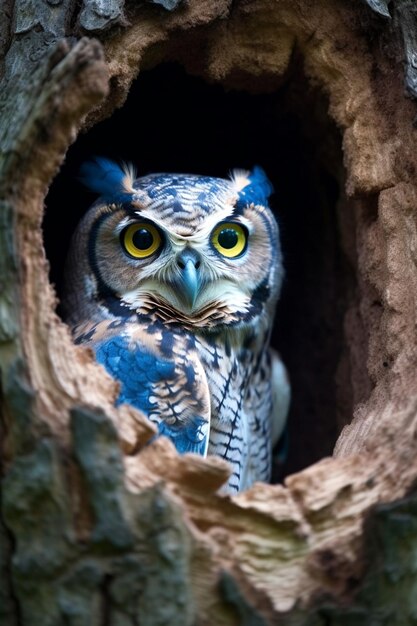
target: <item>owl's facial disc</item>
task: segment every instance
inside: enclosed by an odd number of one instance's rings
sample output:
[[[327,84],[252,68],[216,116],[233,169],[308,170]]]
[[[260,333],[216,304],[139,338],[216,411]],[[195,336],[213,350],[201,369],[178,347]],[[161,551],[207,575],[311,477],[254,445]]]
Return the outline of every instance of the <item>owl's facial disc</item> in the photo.
[[[263,218],[251,209],[251,220],[244,216],[226,216],[218,221],[212,219],[184,235],[174,227],[168,226],[158,219],[152,219],[148,214],[140,214],[133,222],[131,216],[123,215],[122,208],[119,213],[111,215],[99,231],[101,245],[108,250],[114,249],[113,254],[102,255],[97,267],[109,287],[128,309],[142,314],[152,310],[165,319],[182,319],[193,325],[212,326],[232,322],[254,310],[253,295],[268,272],[265,266],[265,256],[258,251],[269,248],[269,230],[263,225]],[[120,272],[114,272],[114,263],[120,263]],[[116,253],[115,246],[124,253],[122,258]],[[113,282],[112,277],[117,275],[117,281]]]

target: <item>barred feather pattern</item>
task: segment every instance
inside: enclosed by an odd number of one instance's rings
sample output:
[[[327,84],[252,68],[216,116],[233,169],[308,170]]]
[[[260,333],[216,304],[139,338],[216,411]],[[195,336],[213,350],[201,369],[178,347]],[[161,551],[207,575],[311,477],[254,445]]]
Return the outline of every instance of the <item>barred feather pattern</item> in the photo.
[[[222,457],[232,465],[232,471],[228,484],[228,491],[235,492],[246,489],[257,481],[269,481],[271,469],[271,416],[272,408],[270,359],[267,351],[261,348],[260,354],[254,350],[255,346],[237,349],[233,348],[226,352],[222,342],[217,341],[210,345],[205,342],[199,342],[199,351],[207,373],[211,399],[212,411],[208,452]]]
[[[128,402],[145,412],[161,433],[170,437],[181,452],[193,452],[220,456],[230,463],[232,469],[226,491],[233,493],[249,487],[256,481],[269,481],[271,466],[271,418],[272,404],[271,381],[271,355],[267,348],[267,333],[255,338],[244,347],[232,346],[225,336],[198,336],[178,328],[164,328],[159,320],[155,317],[144,319],[142,323],[135,320],[123,324],[104,321],[94,324],[88,322],[74,327],[74,342],[91,346],[95,350],[97,360],[122,383],[118,403]]]

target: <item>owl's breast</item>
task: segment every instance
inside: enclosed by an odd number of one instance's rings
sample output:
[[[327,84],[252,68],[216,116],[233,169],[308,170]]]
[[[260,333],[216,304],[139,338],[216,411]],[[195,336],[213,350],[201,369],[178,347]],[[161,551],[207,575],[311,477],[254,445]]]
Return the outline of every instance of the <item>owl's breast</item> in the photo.
[[[121,385],[117,404],[126,402],[139,409],[156,425],[160,434],[169,437],[180,453],[193,452],[204,455],[209,454],[220,456],[232,465],[232,473],[225,491],[233,493],[247,488],[257,480],[268,481],[270,477],[272,396],[271,389],[271,365],[268,352],[262,341],[252,348],[231,344],[221,335],[196,335],[182,328],[144,319],[139,322],[106,320],[96,323],[87,323],[76,328],[76,342],[90,345],[95,352],[96,358]]]
[[[222,339],[211,339],[198,342],[197,346],[206,374],[209,388],[211,409],[211,421],[208,453],[221,456],[232,465],[233,472],[229,480],[228,491],[233,492],[247,488],[256,480],[269,481],[271,469],[271,415],[272,411],[271,366],[268,351],[262,343],[255,349],[231,346]]]

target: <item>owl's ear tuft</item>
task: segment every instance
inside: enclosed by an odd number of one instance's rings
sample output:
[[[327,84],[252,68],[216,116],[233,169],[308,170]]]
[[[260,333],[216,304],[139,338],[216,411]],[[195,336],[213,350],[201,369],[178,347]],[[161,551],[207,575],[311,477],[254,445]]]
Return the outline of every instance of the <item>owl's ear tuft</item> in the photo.
[[[109,201],[124,201],[129,200],[135,191],[133,185],[136,174],[131,164],[124,164],[121,166],[117,163],[109,159],[102,157],[95,157],[94,159],[85,163],[81,166],[79,180],[92,191],[103,197]]]
[[[274,191],[274,187],[273,186],[262,167],[258,166],[255,166],[252,171],[249,177],[250,182],[250,186],[254,191],[267,200],[271,196]]]
[[[246,174],[246,184],[242,186],[239,192],[238,204],[245,203],[245,204],[266,205],[268,204],[268,199],[274,191],[273,185],[272,184],[266,175],[265,171],[259,166],[255,166],[250,174]]]

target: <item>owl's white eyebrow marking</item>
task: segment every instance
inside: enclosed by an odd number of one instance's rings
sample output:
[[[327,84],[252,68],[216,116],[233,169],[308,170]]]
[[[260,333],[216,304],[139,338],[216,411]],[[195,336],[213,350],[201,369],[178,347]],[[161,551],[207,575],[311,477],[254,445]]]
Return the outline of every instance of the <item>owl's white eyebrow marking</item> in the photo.
[[[119,222],[118,222],[114,230],[115,234],[120,234],[123,229],[135,221],[130,218],[132,217],[126,216]]]
[[[186,235],[182,235],[176,232],[171,228],[162,220],[155,216],[155,214],[151,211],[144,210],[135,212],[138,217],[148,219],[154,223],[164,231],[180,241],[187,241],[204,242],[218,223],[225,220],[233,215],[233,207],[228,205],[217,211],[210,216],[206,216],[204,223],[196,226],[194,231]]]

